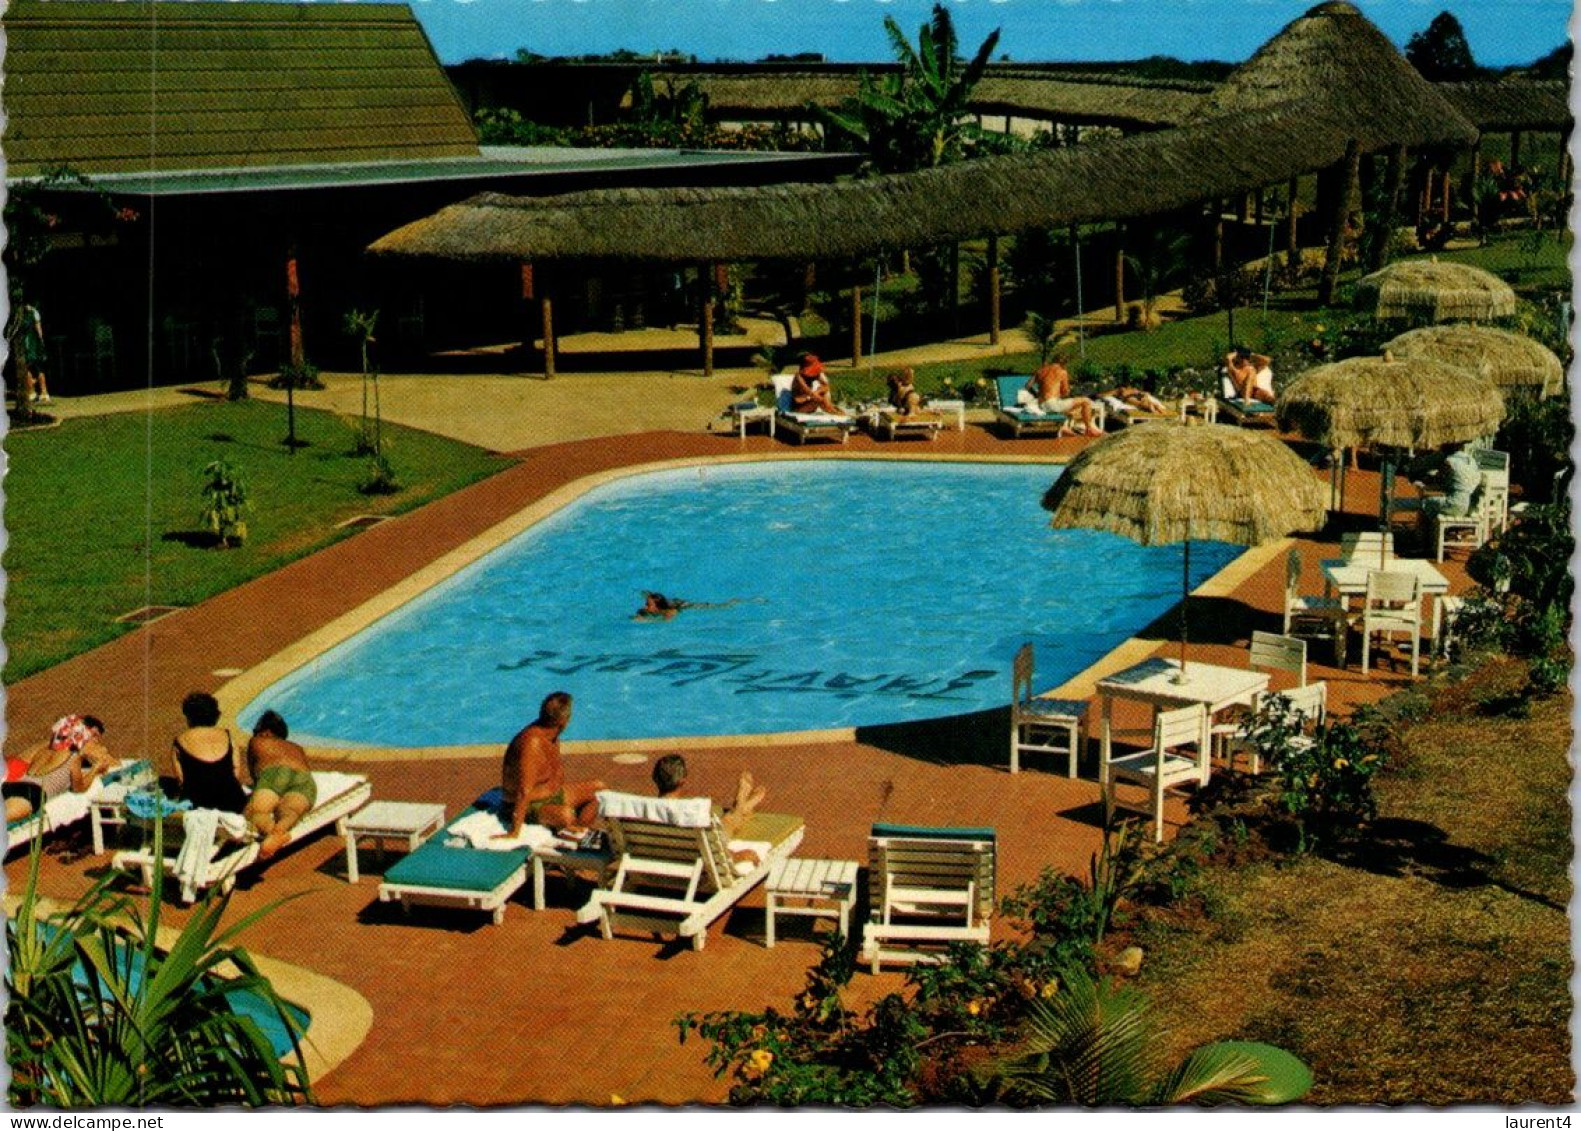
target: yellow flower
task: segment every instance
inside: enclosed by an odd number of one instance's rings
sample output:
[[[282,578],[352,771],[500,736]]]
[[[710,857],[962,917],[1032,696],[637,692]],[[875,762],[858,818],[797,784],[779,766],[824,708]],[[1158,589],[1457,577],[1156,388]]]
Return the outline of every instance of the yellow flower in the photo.
[[[1319,775],[1315,773],[1310,776],[1307,784],[1309,788],[1316,788],[1319,781]]]
[[[983,1009],[982,1003],[978,1000],[974,999],[968,1003],[966,1007],[969,1014],[973,1016],[979,1015]]]
[[[1325,329],[1324,325],[1318,324],[1315,329],[1319,333],[1324,333]]]
[[[1059,983],[1057,979],[1051,979],[1042,986],[1041,995],[1044,999],[1051,999],[1057,995],[1059,988]]]
[[[1346,768],[1349,764],[1348,760],[1343,758],[1339,758],[1334,761],[1334,768],[1339,769]]]
[[[817,999],[811,992],[803,994],[800,1000],[803,1008],[810,1010],[816,1007]]]
[[[767,1071],[773,1062],[774,1054],[766,1049],[756,1049],[750,1055],[744,1073],[750,1079],[757,1079],[762,1077]]]
[[[986,387],[986,379],[980,376],[976,381],[976,385],[980,387]]]
[[[627,1102],[617,1093],[611,1092],[609,1102],[611,1106],[624,1106]]]

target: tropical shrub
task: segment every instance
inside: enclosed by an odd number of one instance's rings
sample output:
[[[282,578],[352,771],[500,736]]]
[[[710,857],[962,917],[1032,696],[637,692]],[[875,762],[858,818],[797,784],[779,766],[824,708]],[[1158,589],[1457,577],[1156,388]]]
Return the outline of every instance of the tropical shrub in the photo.
[[[7,1099],[16,1107],[260,1106],[311,1103],[313,1098],[300,1043],[301,1027],[236,938],[275,904],[221,929],[230,897],[210,894],[198,904],[169,948],[158,947],[162,877],[156,878],[146,911],[110,890],[111,877],[100,881],[69,909],[43,918],[38,890],[40,852],[36,841],[19,907],[5,922],[10,962],[7,974],[6,1043],[11,1076]],[[226,995],[247,992],[262,1000],[290,1034],[292,1052],[283,1062],[255,1022],[232,1011]],[[236,977],[220,977],[221,969],[236,971]]]
[[[361,493],[369,495],[384,495],[397,493],[400,489],[399,478],[385,452],[372,452],[367,458],[367,475],[358,488]]]
[[[246,486],[239,470],[225,459],[210,462],[203,470],[204,481],[203,494],[206,504],[201,520],[205,529],[217,537],[219,546],[240,545],[247,537],[246,511],[251,507]]]
[[[325,388],[318,367],[308,362],[304,362],[299,365],[288,363],[282,366],[275,376],[269,380],[269,387],[278,390],[291,390],[296,389],[321,390]]]
[[[1271,765],[1279,780],[1278,805],[1296,821],[1298,851],[1305,852],[1347,840],[1376,815],[1377,805],[1371,781],[1386,762],[1385,752],[1356,726],[1333,722],[1318,726],[1310,738],[1304,733],[1306,721],[1285,696],[1269,696],[1252,720],[1249,738],[1263,759]]]

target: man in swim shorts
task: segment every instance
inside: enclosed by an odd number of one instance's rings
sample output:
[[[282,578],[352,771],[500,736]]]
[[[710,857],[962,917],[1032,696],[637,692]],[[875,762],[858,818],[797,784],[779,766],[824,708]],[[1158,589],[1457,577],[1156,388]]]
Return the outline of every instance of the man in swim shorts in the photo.
[[[572,695],[562,691],[550,694],[542,701],[538,719],[516,735],[506,749],[502,765],[503,810],[500,816],[508,831],[495,839],[512,839],[519,836],[524,823],[541,824],[553,829],[589,827],[598,814],[596,791],[606,788],[602,781],[566,783],[558,742],[572,715]]]
[[[288,725],[277,712],[264,711],[257,721],[246,751],[247,763],[254,785],[243,815],[264,837],[259,851],[260,858],[270,858],[289,842],[291,830],[316,802],[316,785],[310,771],[305,749],[288,739]]]

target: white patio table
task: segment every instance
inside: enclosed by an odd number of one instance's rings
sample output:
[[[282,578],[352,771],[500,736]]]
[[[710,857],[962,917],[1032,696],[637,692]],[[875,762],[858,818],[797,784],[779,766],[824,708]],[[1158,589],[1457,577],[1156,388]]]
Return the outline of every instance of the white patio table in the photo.
[[[1250,706],[1255,695],[1268,687],[1271,678],[1267,672],[1233,668],[1193,661],[1187,664],[1183,676],[1179,660],[1158,657],[1150,659],[1104,678],[1096,683],[1096,692],[1102,699],[1102,759],[1107,764],[1111,756],[1113,703],[1119,698],[1150,704],[1156,714],[1159,710],[1201,704],[1206,708],[1201,735],[1202,749],[1208,750],[1214,715],[1233,705]]]

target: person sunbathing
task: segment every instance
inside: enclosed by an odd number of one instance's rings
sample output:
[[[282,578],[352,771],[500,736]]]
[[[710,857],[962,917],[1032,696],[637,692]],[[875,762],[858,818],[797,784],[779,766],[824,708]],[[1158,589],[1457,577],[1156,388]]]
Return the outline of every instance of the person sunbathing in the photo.
[[[1115,402],[1128,411],[1139,411],[1156,414],[1167,414],[1168,410],[1165,404],[1154,395],[1140,388],[1121,386],[1101,395],[1102,400]]]
[[[49,738],[18,757],[7,759],[6,781],[1,789],[7,822],[23,819],[41,810],[46,802],[68,792],[85,793],[97,778],[120,763],[103,745],[104,723],[93,715],[72,715],[63,716],[52,726]]]
[[[1271,366],[1271,359],[1264,355],[1254,354],[1244,346],[1238,348],[1226,357],[1225,372],[1234,397],[1244,400],[1253,400],[1271,404],[1276,401]]]
[[[767,790],[757,784],[750,771],[743,771],[738,778],[735,798],[730,807],[722,811],[715,807],[720,826],[728,839],[738,839],[741,827],[767,797]],[[676,799],[688,796],[681,790],[689,774],[685,758],[677,753],[661,757],[655,764],[651,775],[660,799]],[[755,867],[763,862],[758,854],[750,850],[741,849],[731,851],[732,860],[749,863]]]
[[[311,773],[305,750],[296,743],[288,740],[289,729],[284,719],[276,712],[268,709],[257,719],[245,755],[254,786],[243,815],[263,837],[259,852],[260,858],[269,859],[289,842],[291,830],[316,803],[316,785]]]
[[[500,817],[508,830],[494,839],[513,839],[519,836],[525,823],[536,823],[556,829],[589,827],[598,814],[596,793],[606,787],[602,781],[566,783],[560,751],[560,736],[571,721],[573,703],[571,694],[558,690],[543,699],[537,720],[515,735],[505,751],[502,766],[503,809]]]
[[[1066,357],[1059,355],[1039,368],[1018,395],[1018,402],[1033,408],[1037,411],[1063,414],[1076,422],[1076,430],[1091,435],[1101,435],[1103,431],[1096,421],[1093,402],[1086,397],[1072,396],[1070,375],[1064,364]]]
[[[808,414],[823,413],[833,415],[842,415],[832,400],[832,390],[823,365],[817,355],[805,354],[802,358],[791,388],[792,407],[795,412]]]
[[[203,692],[193,692],[184,697],[181,709],[189,726],[173,740],[173,766],[179,797],[192,803],[194,807],[241,813],[246,806],[247,800],[241,781],[243,770],[241,754],[235,749],[229,729],[218,726],[221,708],[213,695]]]

